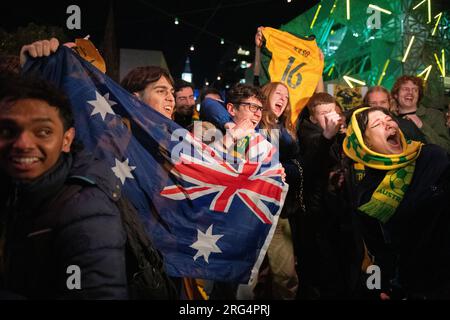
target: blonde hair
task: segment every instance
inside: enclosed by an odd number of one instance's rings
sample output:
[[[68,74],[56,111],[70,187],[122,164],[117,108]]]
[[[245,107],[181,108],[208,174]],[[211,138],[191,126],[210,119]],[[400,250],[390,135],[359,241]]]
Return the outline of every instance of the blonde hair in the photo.
[[[391,94],[387,89],[382,86],[376,86],[370,87],[364,97],[363,102],[364,104],[369,106],[369,95],[376,92],[381,92],[385,93],[388,99],[389,107],[389,111],[390,111],[396,115],[397,115],[397,106],[396,101],[392,98]]]

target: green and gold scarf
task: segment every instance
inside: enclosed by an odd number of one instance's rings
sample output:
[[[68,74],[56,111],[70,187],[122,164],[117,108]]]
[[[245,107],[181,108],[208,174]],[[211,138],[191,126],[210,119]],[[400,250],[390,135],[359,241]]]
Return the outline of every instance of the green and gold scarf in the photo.
[[[363,135],[359,127],[356,119],[356,115],[369,108],[361,108],[354,112],[350,123],[348,127],[347,134],[343,144],[345,154],[353,160],[366,166],[375,169],[388,171],[385,177],[373,194],[371,200],[367,203],[359,207],[359,210],[385,223],[390,219],[401,202],[411,182],[415,168],[415,162],[421,152],[422,143],[414,141],[407,141],[400,130],[401,141],[404,152],[400,154],[396,154],[388,155],[375,152],[368,148],[364,142]]]

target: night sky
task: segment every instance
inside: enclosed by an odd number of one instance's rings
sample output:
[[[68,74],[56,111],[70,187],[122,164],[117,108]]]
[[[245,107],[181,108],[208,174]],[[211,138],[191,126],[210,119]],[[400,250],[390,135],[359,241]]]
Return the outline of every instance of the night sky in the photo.
[[[180,77],[187,56],[190,56],[195,83],[202,83],[205,78],[212,79],[217,76],[218,65],[240,46],[248,50],[253,50],[256,28],[261,25],[277,28],[296,17],[307,9],[315,5],[319,1],[292,0],[290,4],[285,0],[264,0],[242,1],[232,0],[226,1],[212,0],[206,1],[136,0],[114,1],[113,6],[115,14],[116,34],[118,46],[124,48],[162,50],[171,72],[175,78]],[[0,27],[10,33],[20,26],[26,26],[30,21],[40,25],[50,25],[62,27],[69,37],[83,37],[89,34],[93,42],[98,46],[103,38],[110,1],[47,1],[19,2],[8,4],[3,0],[0,5]],[[66,21],[69,16],[66,12],[67,7],[72,4],[78,5],[81,10],[81,30],[67,30]],[[196,49],[193,54],[188,50],[192,43]],[[174,25],[174,17],[178,17],[180,24]],[[220,44],[221,37],[225,40],[225,45]]]

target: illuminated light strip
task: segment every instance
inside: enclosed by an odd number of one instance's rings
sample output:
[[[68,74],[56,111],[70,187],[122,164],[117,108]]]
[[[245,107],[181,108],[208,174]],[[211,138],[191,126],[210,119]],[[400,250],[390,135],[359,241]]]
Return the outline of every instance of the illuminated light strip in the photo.
[[[334,70],[334,67],[336,66],[333,65],[328,73],[329,78],[330,77]]]
[[[409,52],[411,48],[415,38],[415,36],[412,36],[411,40],[410,41],[404,56],[402,60],[403,64],[405,62],[409,54]]]
[[[343,76],[344,81],[346,81],[346,82],[349,86],[349,87],[353,89],[354,87],[351,82],[353,82],[361,85],[364,86],[366,85],[366,83],[360,80],[358,80],[348,76]]]
[[[390,59],[387,59],[386,63],[385,64],[381,75],[377,84],[377,85],[381,85],[383,79],[386,73],[386,71],[390,63]]]
[[[445,71],[442,66],[436,53],[434,53],[434,56],[439,69],[442,75],[445,77]]]
[[[347,16],[347,20],[350,20],[350,0],[346,0],[346,8]]]
[[[431,0],[428,0],[428,20],[427,24],[431,23]]]
[[[335,0],[331,10],[330,13],[330,15],[333,13],[336,7],[337,3],[338,0]]]
[[[432,65],[429,65],[428,67],[423,70],[419,75],[418,73],[418,77],[419,77],[426,73],[425,78],[424,76],[424,80],[427,81],[428,78],[431,70],[432,69]]]
[[[321,5],[320,3],[316,11],[315,15],[311,24],[310,29],[312,29],[317,19],[317,18],[322,6]]]
[[[443,48],[441,51],[441,55],[442,63],[440,63],[439,59],[436,53],[434,53],[434,56],[439,69],[443,77],[446,77],[445,60],[445,52]]]
[[[442,12],[439,13],[439,14],[434,17],[434,18],[438,18],[433,31],[432,34],[432,36],[434,36],[436,32],[438,24],[439,24],[442,14]]]
[[[414,7],[413,6],[413,10],[415,10],[425,2],[427,0],[424,0],[422,1]]]
[[[385,13],[389,15],[393,13],[392,12],[383,8],[380,7],[376,5],[371,4],[370,3],[368,7],[381,12]]]
[[[442,55],[442,59],[443,73],[443,77],[446,77],[446,71],[445,67],[446,69],[445,58],[445,52],[443,48],[441,51]]]

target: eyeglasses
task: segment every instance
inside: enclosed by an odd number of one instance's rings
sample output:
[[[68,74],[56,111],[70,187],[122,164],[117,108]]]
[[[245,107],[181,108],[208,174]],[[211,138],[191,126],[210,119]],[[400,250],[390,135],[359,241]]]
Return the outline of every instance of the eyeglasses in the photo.
[[[256,113],[258,111],[263,111],[263,107],[257,104],[252,103],[248,102],[238,102],[240,103],[235,103],[235,105],[240,105],[248,107],[248,108],[252,113]]]

